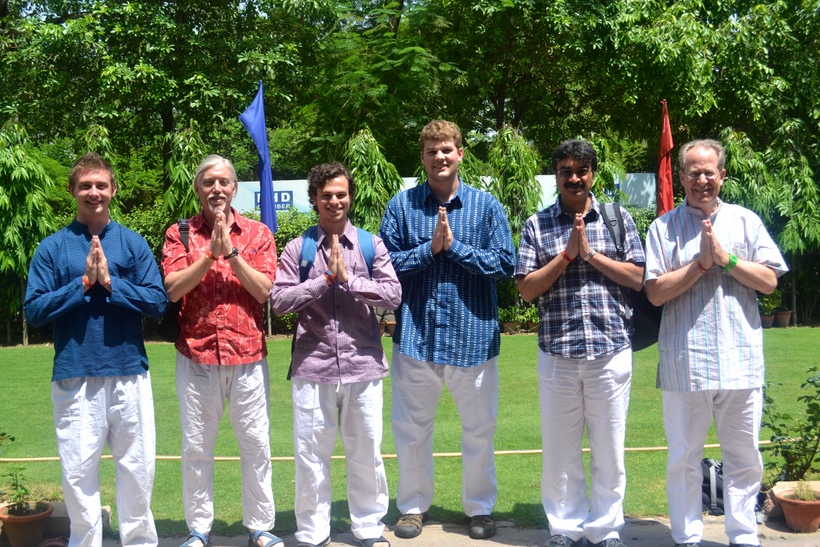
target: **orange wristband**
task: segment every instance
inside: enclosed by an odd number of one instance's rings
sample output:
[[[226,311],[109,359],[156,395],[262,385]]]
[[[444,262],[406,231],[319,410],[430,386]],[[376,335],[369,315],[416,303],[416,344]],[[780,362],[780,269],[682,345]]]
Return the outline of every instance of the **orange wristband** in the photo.
[[[561,251],[561,255],[568,263],[572,263],[573,261],[573,260],[569,258],[569,257],[565,251]]]
[[[216,261],[218,258],[211,253],[209,249],[208,248],[205,252],[205,255],[210,259],[214,261]]]
[[[84,275],[82,278],[83,285],[88,288],[91,288],[93,285],[87,277],[87,276]]]

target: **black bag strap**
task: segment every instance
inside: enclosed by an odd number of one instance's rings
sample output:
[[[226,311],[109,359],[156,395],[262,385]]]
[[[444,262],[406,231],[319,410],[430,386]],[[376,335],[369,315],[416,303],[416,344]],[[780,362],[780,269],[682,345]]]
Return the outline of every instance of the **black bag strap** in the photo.
[[[625,253],[625,249],[624,245],[625,239],[625,233],[624,222],[621,207],[618,203],[600,203],[602,218],[615,244],[618,255],[622,258]]]
[[[180,233],[180,238],[183,244],[187,253],[189,250],[189,231],[190,229],[188,220],[183,218],[179,218],[177,222],[179,227]]]

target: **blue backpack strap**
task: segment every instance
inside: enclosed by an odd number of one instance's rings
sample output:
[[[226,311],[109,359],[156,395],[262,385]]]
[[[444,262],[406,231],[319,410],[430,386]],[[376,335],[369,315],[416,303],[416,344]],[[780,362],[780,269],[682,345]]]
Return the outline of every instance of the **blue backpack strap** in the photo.
[[[373,241],[373,235],[369,232],[357,226],[359,246],[362,254],[367,266],[369,275],[372,279],[373,265],[375,258],[375,249]]]
[[[300,282],[304,282],[308,279],[309,273],[314,263],[317,250],[318,231],[316,226],[312,226],[303,233],[299,266],[300,276]],[[369,276],[372,277],[372,271],[375,258],[375,249],[373,241],[373,236],[370,232],[357,227],[360,250],[366,263]]]
[[[318,234],[316,226],[311,226],[302,234],[302,245],[299,266],[300,278],[300,282],[306,281],[314,262],[317,249],[317,244]]]

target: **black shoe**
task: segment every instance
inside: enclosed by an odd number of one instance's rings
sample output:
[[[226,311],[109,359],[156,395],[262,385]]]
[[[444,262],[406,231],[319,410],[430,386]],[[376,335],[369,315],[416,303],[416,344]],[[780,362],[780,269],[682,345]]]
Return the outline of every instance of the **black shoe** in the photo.
[[[427,512],[419,514],[406,514],[399,518],[394,528],[394,533],[397,537],[407,539],[414,538],[421,534],[423,522],[427,521],[428,515]]]
[[[584,540],[583,538],[576,540],[571,540],[568,536],[562,535],[554,535],[550,537],[544,547],[582,547]]]
[[[680,544],[676,543],[674,547],[700,547],[700,542],[690,542],[688,543],[684,543]]]
[[[469,537],[473,539],[486,539],[492,537],[496,534],[496,525],[494,519],[489,515],[477,515],[470,518]]]

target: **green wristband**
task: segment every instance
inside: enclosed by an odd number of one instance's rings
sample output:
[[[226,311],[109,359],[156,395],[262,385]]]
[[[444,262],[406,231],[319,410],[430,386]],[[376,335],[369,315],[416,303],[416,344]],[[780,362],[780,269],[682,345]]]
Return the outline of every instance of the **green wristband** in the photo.
[[[729,256],[729,260],[728,264],[724,267],[723,266],[722,270],[728,273],[730,270],[736,266],[738,262],[738,258],[734,254],[730,254]]]

